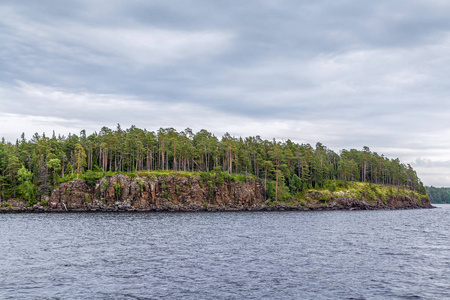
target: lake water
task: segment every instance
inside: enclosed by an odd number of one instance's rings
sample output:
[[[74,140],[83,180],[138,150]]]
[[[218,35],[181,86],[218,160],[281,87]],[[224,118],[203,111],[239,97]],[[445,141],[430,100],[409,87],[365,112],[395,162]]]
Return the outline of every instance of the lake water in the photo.
[[[0,214],[0,299],[321,299],[450,299],[450,205],[439,205],[437,209],[389,211],[272,212],[170,213],[91,213],[49,214]]]

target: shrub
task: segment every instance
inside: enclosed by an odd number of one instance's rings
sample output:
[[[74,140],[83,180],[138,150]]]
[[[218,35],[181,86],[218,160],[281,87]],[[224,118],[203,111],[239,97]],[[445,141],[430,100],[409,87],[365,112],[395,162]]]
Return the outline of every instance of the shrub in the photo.
[[[30,199],[27,204],[27,205],[25,206],[30,207],[34,205],[38,203],[37,202],[36,199]]]
[[[326,181],[324,185],[324,189],[326,189],[332,192],[336,191],[337,189],[337,185],[335,181],[329,180],[327,181]]]
[[[121,195],[123,188],[123,186],[116,182],[114,184],[114,190],[116,199],[118,200]]]
[[[271,181],[267,181],[267,187],[266,192],[267,198],[272,199],[274,200],[272,201],[279,201],[288,202],[291,198],[292,197],[290,193],[286,187],[280,184],[278,186],[278,192],[276,193],[276,182],[272,180]],[[277,199],[275,199],[276,194],[277,194]]]
[[[329,194],[325,192],[324,193],[320,193],[321,195],[319,199],[317,200],[320,202],[326,204],[330,201],[331,197],[331,194]]]
[[[86,182],[88,185],[93,186],[96,184],[97,180],[103,177],[103,173],[99,172],[94,172],[90,170],[86,172],[82,177]]]
[[[107,180],[103,179],[102,179],[100,183],[100,189],[102,193],[106,192],[107,189],[109,185],[109,182]]]
[[[135,183],[139,185],[140,189],[140,193],[142,193],[144,189],[145,184],[143,180],[141,179],[143,178],[137,178],[135,181]]]

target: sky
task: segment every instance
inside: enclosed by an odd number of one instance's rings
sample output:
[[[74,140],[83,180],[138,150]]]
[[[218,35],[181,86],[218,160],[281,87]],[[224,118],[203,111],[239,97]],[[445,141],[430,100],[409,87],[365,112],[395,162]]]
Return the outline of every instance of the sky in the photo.
[[[361,149],[366,145],[373,151],[412,165],[425,185],[450,186],[450,0],[389,0],[367,1],[354,0],[278,1],[213,1],[205,0],[163,1],[109,0],[47,1],[47,0],[0,1],[0,137],[13,142],[24,132],[28,139],[35,133],[78,134],[84,128],[89,135],[105,126],[115,129],[118,123],[125,129],[132,125],[152,131],[170,126],[180,131],[188,127],[196,131],[206,129],[219,137],[227,132],[236,137],[260,135],[264,139],[290,140],[315,145],[318,141],[337,152],[343,149]]]

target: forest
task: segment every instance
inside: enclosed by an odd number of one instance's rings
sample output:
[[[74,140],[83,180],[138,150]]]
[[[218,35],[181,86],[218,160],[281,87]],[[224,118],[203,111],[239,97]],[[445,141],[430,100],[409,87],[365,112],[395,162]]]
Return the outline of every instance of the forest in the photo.
[[[281,141],[261,139],[261,136],[235,137],[227,133],[220,138],[204,129],[196,133],[188,128],[180,132],[172,128],[161,128],[155,132],[133,126],[125,130],[118,124],[116,129],[104,128],[87,136],[85,129],[78,134],[63,136],[54,134],[50,137],[36,133],[28,141],[23,133],[14,143],[3,140],[0,144],[0,196],[2,201],[12,198],[21,198],[31,203],[45,195],[49,195],[60,183],[79,178],[89,180],[118,173],[138,174],[143,172],[165,174],[188,172],[201,175],[218,173],[225,174],[229,180],[259,178],[265,185],[268,197],[276,200],[292,198],[310,188],[322,188],[344,182],[363,182],[387,185],[413,190],[425,195],[426,191],[412,166],[401,163],[398,159],[390,159],[371,151],[367,146],[360,150],[352,149],[335,152],[319,142],[314,146],[296,143],[290,140]]]
[[[426,187],[427,193],[430,199],[431,204],[432,203],[439,204],[450,203],[450,188],[444,188],[446,187],[437,188],[432,186],[430,187]]]

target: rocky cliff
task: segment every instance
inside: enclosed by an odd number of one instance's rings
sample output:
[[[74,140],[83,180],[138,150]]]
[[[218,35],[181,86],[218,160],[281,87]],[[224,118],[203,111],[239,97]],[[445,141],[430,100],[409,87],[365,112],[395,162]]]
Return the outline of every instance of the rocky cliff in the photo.
[[[89,186],[85,180],[76,180],[62,184],[53,191],[48,201],[49,210],[88,210],[93,211],[97,210],[112,211],[122,210],[155,211],[161,210],[182,211],[213,210],[243,210],[259,207],[265,203],[264,188],[258,180],[251,180],[242,183],[226,181],[212,184],[204,181],[197,177],[170,176],[166,177],[130,177],[120,174],[98,180],[94,186]]]
[[[305,194],[302,200],[293,200],[286,202],[269,202],[265,197],[264,184],[257,180],[250,180],[243,182],[239,182],[223,180],[220,182],[202,179],[198,176],[175,176],[131,177],[124,175],[118,174],[113,176],[101,178],[91,184],[81,179],[63,183],[41,202],[32,207],[26,207],[24,202],[13,200],[9,201],[9,206],[0,208],[0,211],[129,211],[197,211],[206,210],[210,211],[225,210],[358,210],[432,208],[428,197],[412,193],[416,196],[391,196],[380,199],[355,198],[351,193],[341,192],[332,193],[325,191],[320,192],[312,191]]]

